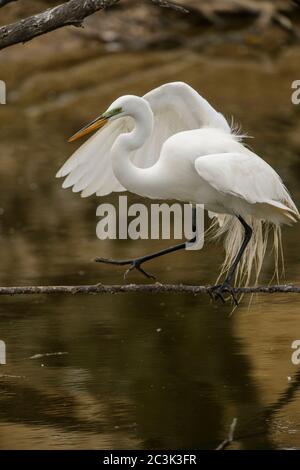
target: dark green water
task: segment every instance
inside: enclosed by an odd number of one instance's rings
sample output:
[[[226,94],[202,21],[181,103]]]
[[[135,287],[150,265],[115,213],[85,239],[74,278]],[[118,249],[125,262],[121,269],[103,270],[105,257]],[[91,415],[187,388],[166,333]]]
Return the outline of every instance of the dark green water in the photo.
[[[295,295],[256,296],[249,309],[247,298],[231,317],[231,305],[212,304],[207,296],[192,297],[183,295],[130,295],[114,296],[2,297],[0,307],[0,338],[7,344],[7,365],[0,368],[0,448],[60,448],[137,448],[214,448],[223,440],[234,417],[238,419],[233,449],[300,447],[300,369],[291,362],[291,343],[300,337],[300,299]],[[97,198],[83,200],[69,191],[63,191],[54,174],[73,149],[66,142],[66,137],[107,106],[112,99],[124,93],[142,93],[163,82],[184,79],[196,88],[227,116],[233,115],[255,139],[250,141],[251,146],[271,163],[282,176],[299,206],[300,200],[299,179],[300,125],[298,108],[290,103],[291,82],[297,78],[299,51],[295,50],[275,61],[263,58],[207,57],[185,51],[120,55],[74,59],[69,65],[60,64],[54,69],[38,62],[34,74],[28,64],[17,80],[13,74],[15,64],[22,70],[23,58],[4,52],[1,74],[8,83],[8,105],[0,107],[1,264],[0,269],[1,285],[117,283],[122,282],[122,269],[97,265],[91,261],[96,256],[127,257],[165,246],[168,242],[98,241],[95,235]],[[149,268],[161,282],[210,283],[215,281],[223,254],[222,247],[207,245],[202,251],[178,253],[149,264]],[[300,284],[299,227],[283,229],[287,281]],[[267,257],[261,281],[268,283],[272,275],[272,259]],[[137,273],[129,280],[145,282]],[[103,80],[103,66],[108,76]]]

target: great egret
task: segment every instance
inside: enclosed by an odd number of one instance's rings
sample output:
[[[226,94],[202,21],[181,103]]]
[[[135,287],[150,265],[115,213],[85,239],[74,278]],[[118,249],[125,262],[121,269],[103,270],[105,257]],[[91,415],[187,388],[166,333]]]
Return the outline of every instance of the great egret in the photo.
[[[83,144],[67,161],[59,171],[56,177],[67,177],[63,184],[64,189],[73,186],[73,192],[82,192],[82,198],[96,193],[99,197],[113,192],[126,190],[153,199],[174,199],[186,202],[203,204],[214,218],[215,236],[225,235],[225,259],[221,273],[228,271],[223,283],[211,287],[215,295],[223,300],[223,292],[229,292],[237,304],[232,283],[234,278],[248,282],[254,266],[258,278],[266,248],[269,228],[274,230],[274,248],[277,259],[281,244],[281,224],[290,224],[299,220],[299,212],[278,175],[270,165],[243,145],[242,138],[232,130],[223,115],[219,113],[189,85],[181,82],[163,84],[142,97],[129,95],[121,97],[114,101],[104,113],[78,132],[69,140],[73,141],[97,129],[97,133]],[[148,277],[141,265],[151,259],[184,248],[186,243],[177,245],[140,258],[121,260],[98,258],[100,262],[130,266],[129,270],[136,268]]]

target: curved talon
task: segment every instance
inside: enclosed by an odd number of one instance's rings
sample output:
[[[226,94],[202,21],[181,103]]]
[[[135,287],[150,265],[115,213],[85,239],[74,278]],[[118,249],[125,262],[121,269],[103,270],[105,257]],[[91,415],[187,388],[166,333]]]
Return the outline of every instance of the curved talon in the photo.
[[[223,296],[220,292],[216,291],[221,287],[221,285],[217,285],[209,288],[208,291],[207,291],[212,301],[216,301],[219,297],[221,299],[224,304],[225,302],[225,300]]]
[[[226,303],[226,301],[222,293],[223,292],[221,289],[220,291],[216,291],[215,296],[216,301],[218,299],[219,299],[224,303]]]
[[[214,300],[221,299],[223,303],[225,303],[225,299],[223,295],[224,292],[228,292],[230,295],[233,301],[236,306],[238,305],[238,301],[236,297],[234,289],[229,283],[225,281],[223,284],[219,284],[215,286],[213,286],[208,290],[209,294]]]
[[[213,301],[214,299],[213,295],[211,291],[211,289],[210,287],[207,291],[208,295],[209,295],[211,300]]]

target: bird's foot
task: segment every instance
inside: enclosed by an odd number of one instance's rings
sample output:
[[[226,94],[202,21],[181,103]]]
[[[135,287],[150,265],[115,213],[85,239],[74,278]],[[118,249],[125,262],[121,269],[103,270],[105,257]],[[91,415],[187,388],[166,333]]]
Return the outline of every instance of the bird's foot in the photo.
[[[228,281],[225,280],[222,284],[220,284],[213,286],[209,288],[208,292],[210,296],[213,300],[217,300],[220,299],[224,304],[225,302],[224,293],[229,293],[233,301],[236,306],[238,305],[238,301],[236,295],[235,290]]]
[[[113,260],[115,259],[97,257],[94,261],[107,264],[112,264],[121,266],[126,265],[130,265],[128,269],[125,271],[124,275],[124,279],[126,279],[128,274],[135,269],[142,273],[143,275],[149,279],[151,279],[156,280],[155,276],[154,276],[143,269],[141,266],[145,260],[142,259],[144,258],[139,258],[128,260]]]
[[[125,271],[124,275],[124,279],[126,279],[127,275],[133,270],[136,269],[149,279],[156,280],[156,277],[146,271],[141,267],[142,261],[137,260],[133,260],[131,266]]]

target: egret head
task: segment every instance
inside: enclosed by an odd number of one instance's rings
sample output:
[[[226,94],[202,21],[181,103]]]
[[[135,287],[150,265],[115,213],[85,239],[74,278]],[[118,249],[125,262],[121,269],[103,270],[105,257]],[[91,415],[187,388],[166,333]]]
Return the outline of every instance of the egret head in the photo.
[[[133,113],[138,103],[142,98],[135,96],[131,95],[127,95],[119,98],[112,103],[106,111],[91,122],[85,126],[73,135],[68,141],[72,142],[92,132],[101,128],[110,122]]]

